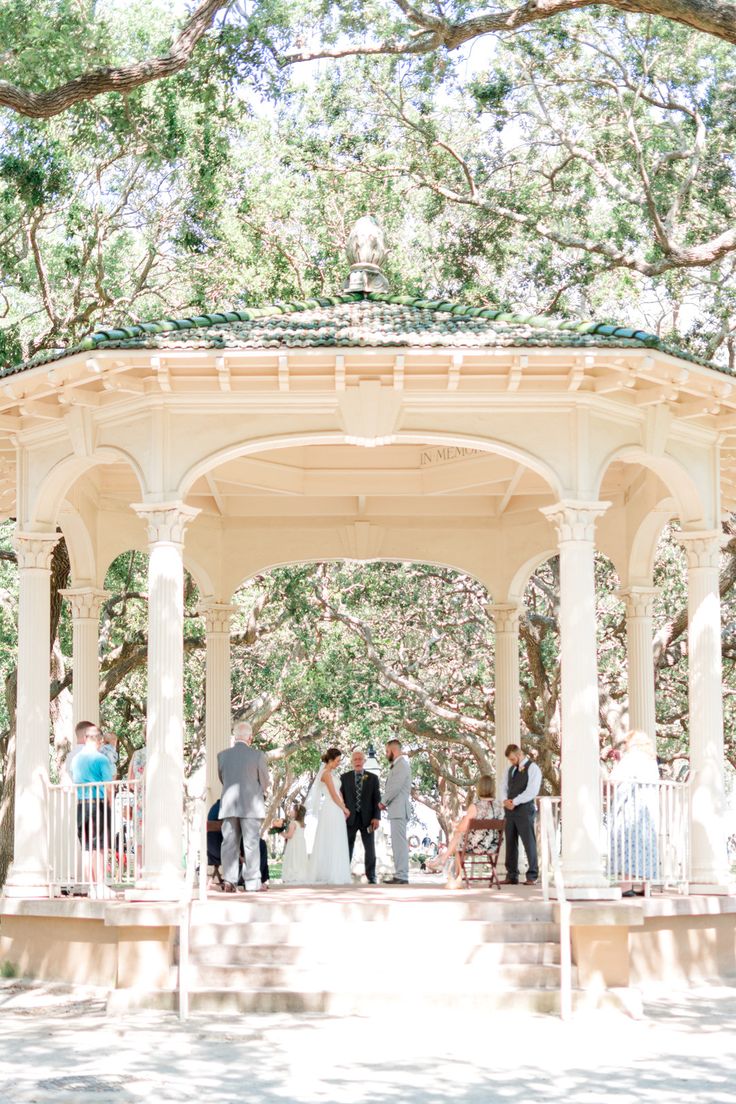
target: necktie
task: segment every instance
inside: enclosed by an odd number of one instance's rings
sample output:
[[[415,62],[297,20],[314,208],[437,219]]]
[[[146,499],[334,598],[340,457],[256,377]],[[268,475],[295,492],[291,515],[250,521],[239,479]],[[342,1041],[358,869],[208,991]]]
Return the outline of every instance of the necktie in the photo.
[[[356,772],[356,812],[360,812],[361,808],[362,787],[363,781],[363,772]]]

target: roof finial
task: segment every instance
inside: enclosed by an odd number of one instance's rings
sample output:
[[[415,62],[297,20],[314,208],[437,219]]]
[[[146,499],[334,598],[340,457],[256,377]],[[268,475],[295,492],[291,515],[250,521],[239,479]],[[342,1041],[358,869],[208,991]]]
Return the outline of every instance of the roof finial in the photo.
[[[375,292],[384,293],[389,290],[389,284],[380,267],[387,254],[385,246],[383,229],[372,215],[366,215],[357,220],[352,229],[348,238],[346,250],[348,260],[351,265],[349,276],[344,284],[344,290],[351,292]]]

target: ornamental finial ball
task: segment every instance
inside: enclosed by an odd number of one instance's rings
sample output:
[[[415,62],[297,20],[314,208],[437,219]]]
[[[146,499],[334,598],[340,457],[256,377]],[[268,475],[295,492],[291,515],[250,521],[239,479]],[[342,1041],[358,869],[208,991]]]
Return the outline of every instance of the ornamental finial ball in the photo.
[[[357,220],[348,237],[346,251],[351,267],[349,276],[344,286],[346,291],[385,292],[389,289],[388,281],[380,268],[387,254],[382,226],[370,215],[366,215]]]

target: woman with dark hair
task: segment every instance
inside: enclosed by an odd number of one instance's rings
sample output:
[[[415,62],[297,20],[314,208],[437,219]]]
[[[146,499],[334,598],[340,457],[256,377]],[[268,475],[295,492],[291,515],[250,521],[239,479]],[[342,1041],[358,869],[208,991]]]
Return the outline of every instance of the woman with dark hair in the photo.
[[[308,797],[308,812],[317,818],[317,826],[309,862],[309,883],[314,884],[346,885],[351,883],[350,862],[346,821],[350,814],[342,796],[341,781],[338,769],[343,754],[335,747],[328,749],[322,757],[323,766],[314,781]]]

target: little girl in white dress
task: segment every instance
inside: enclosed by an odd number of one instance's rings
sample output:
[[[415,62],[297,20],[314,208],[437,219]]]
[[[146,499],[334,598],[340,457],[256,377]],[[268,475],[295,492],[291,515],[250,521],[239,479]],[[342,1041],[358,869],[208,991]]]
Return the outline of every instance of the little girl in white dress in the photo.
[[[305,836],[305,820],[306,810],[304,805],[297,804],[293,808],[293,817],[285,835],[286,844],[284,853],[282,869],[282,883],[287,884],[305,884],[308,880],[308,859]]]

